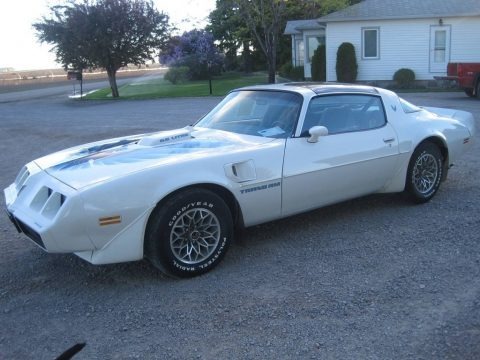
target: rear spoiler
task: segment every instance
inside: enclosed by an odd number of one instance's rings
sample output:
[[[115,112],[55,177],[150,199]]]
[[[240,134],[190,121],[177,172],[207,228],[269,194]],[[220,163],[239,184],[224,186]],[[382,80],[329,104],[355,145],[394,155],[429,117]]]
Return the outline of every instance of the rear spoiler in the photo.
[[[466,127],[467,127],[472,137],[475,132],[475,121],[473,115],[469,112],[454,109],[450,109],[433,107],[421,107],[424,109],[441,117],[454,119],[458,121]]]

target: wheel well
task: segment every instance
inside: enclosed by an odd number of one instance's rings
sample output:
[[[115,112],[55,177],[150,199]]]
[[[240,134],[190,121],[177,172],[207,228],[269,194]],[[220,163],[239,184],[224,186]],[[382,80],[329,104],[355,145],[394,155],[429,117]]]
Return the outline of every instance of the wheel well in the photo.
[[[446,179],[449,167],[449,155],[448,148],[444,142],[443,141],[443,140],[438,137],[433,136],[423,140],[420,144],[417,145],[417,148],[422,144],[429,142],[432,143],[438,147],[442,155],[443,159],[443,163],[442,182]]]
[[[172,197],[188,189],[206,189],[220,196],[225,202],[229,208],[232,214],[234,225],[237,229],[244,227],[243,218],[239,204],[233,194],[225,188],[216,184],[202,183],[204,184],[197,184],[184,187],[176,190],[166,196],[158,202],[150,214],[146,226],[144,237],[144,257],[149,258],[149,254],[151,254],[151,244],[146,239],[149,230],[148,230],[151,225],[151,221],[153,216],[158,209]]]
[[[233,220],[235,226],[243,226],[243,218],[240,207],[236,199],[232,193],[227,189],[221,186],[216,184],[206,183],[201,183],[188,186],[178,189],[171,193],[166,196],[158,202],[155,208],[152,213],[161,206],[172,197],[188,189],[205,189],[210,191],[216,194],[222,198],[225,202],[229,208],[232,214]]]
[[[448,160],[448,149],[446,145],[440,138],[432,136],[423,140],[417,147],[424,143],[429,142],[434,144],[438,147],[441,152],[442,156],[444,160]]]

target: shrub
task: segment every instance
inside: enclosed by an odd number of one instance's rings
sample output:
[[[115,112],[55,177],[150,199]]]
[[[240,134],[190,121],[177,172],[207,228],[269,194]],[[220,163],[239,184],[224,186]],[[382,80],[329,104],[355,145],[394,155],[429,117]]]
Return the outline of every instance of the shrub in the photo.
[[[291,62],[287,62],[281,66],[279,70],[279,74],[280,76],[285,78],[289,78],[293,68],[293,66]]]
[[[311,63],[311,73],[313,81],[326,81],[326,50],[325,45],[319,45],[317,49],[314,52]]]
[[[177,67],[176,66],[169,68],[169,70],[165,73],[164,78],[164,79],[172,83],[173,84],[183,83],[187,81],[188,79],[188,74],[190,70],[189,67],[185,66],[179,66]]]
[[[289,62],[287,63],[286,63],[280,67],[279,72],[280,76],[284,77],[290,80],[299,81],[305,80],[304,79],[304,68],[303,66],[299,66],[295,67]]]
[[[342,82],[352,83],[356,81],[358,68],[355,51],[353,44],[349,43],[342,43],[339,47],[337,52],[336,69],[337,81]]]
[[[401,68],[394,73],[393,79],[397,84],[398,87],[403,88],[408,88],[412,86],[415,79],[415,74],[411,69],[405,68]]]
[[[296,66],[298,67],[293,67],[290,77],[291,79],[297,81],[301,81],[305,80],[304,75],[304,66]]]

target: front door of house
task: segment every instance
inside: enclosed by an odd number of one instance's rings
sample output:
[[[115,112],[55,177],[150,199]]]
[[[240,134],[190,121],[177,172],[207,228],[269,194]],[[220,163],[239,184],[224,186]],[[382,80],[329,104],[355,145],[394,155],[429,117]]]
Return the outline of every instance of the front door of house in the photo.
[[[450,26],[431,26],[430,31],[430,73],[446,73],[448,63],[450,59]]]

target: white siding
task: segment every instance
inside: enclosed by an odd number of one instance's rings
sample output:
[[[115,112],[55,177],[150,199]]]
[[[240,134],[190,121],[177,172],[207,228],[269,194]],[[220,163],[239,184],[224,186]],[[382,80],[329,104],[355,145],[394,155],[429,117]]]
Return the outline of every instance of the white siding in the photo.
[[[472,17],[470,18],[456,18],[446,19],[446,22],[452,25],[451,40],[452,45],[451,48],[451,62],[480,62],[480,17]]]
[[[336,54],[341,42],[351,42],[355,47],[358,65],[358,75],[357,80],[363,81],[378,80],[391,80],[395,71],[401,68],[409,68],[414,71],[417,80],[427,80],[439,75],[445,75],[445,73],[432,73],[429,68],[430,46],[430,26],[439,24],[439,19],[408,19],[404,20],[376,21],[336,22],[328,23],[326,29],[327,63],[327,81],[336,81]],[[473,18],[446,18],[442,20],[444,25],[449,25],[451,29],[451,44],[449,53],[451,61],[480,61],[480,45],[477,34],[480,34],[480,17]],[[380,59],[361,59],[362,32],[362,27],[378,27],[380,32]]]

